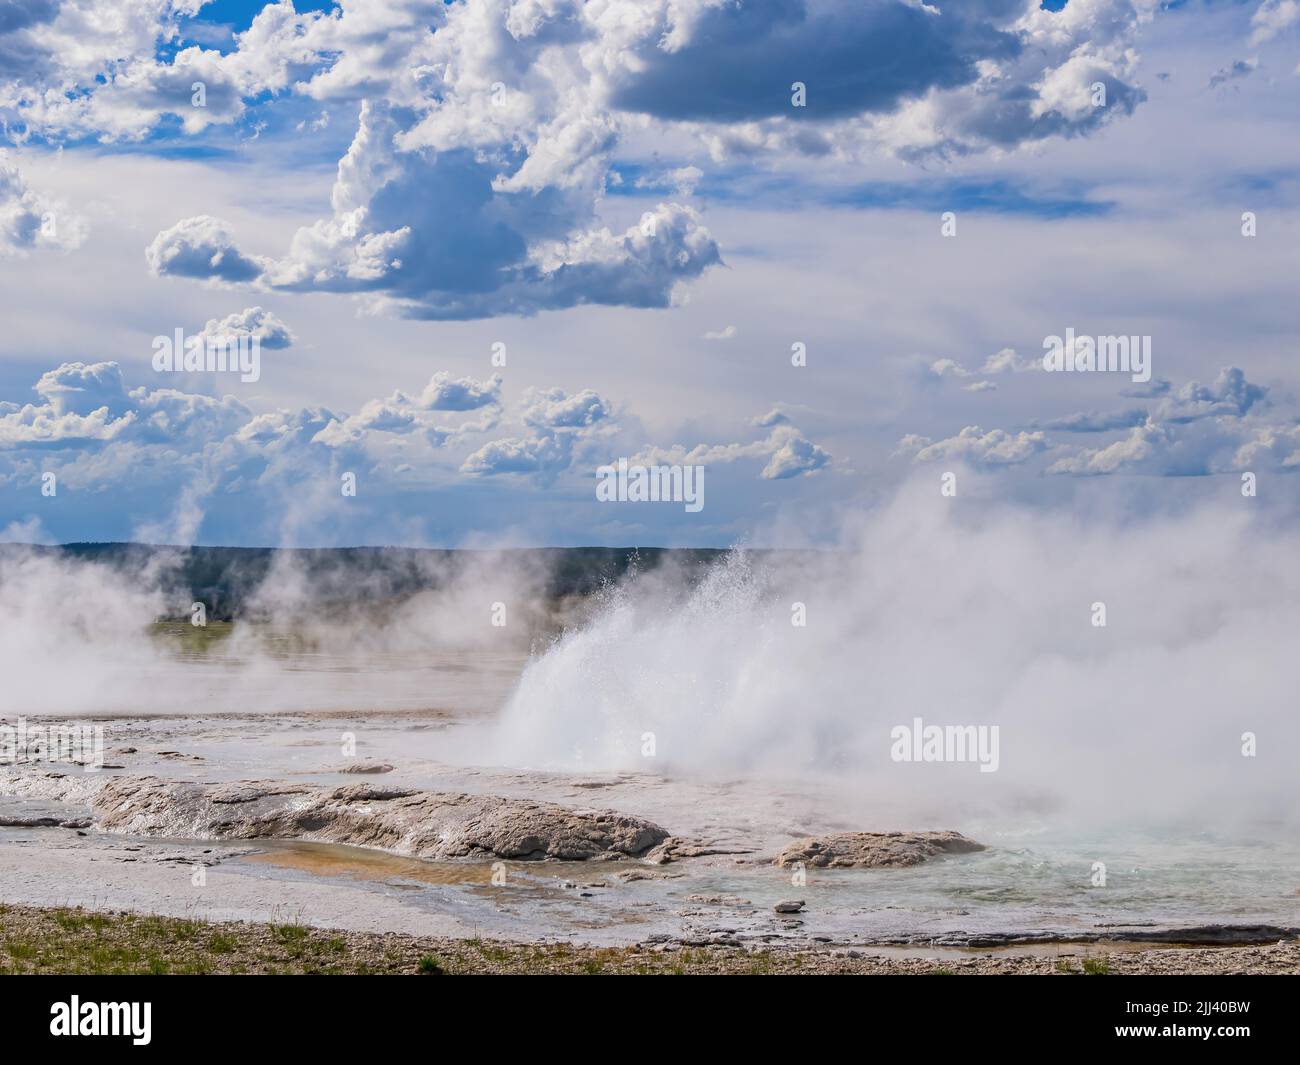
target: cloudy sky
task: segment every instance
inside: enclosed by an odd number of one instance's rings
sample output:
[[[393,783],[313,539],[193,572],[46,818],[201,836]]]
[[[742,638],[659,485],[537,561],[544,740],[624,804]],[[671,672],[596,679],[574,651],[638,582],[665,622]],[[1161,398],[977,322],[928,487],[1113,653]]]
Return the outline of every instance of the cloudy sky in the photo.
[[[1256,473],[1261,496],[1293,501],[1300,442],[1296,338],[1300,240],[1300,2],[1292,0],[357,0],[0,0],[0,539],[278,545],[725,544],[819,542],[847,511],[874,506],[906,479],[968,473],[983,492],[1043,503],[1089,495],[1129,508],[1239,491],[1242,471]],[[704,465],[705,508],[596,501],[595,468],[618,459]],[[1151,381],[1120,373],[1044,373],[1044,339],[1075,333],[1151,337]],[[154,338],[257,336],[261,374],[158,371]]]

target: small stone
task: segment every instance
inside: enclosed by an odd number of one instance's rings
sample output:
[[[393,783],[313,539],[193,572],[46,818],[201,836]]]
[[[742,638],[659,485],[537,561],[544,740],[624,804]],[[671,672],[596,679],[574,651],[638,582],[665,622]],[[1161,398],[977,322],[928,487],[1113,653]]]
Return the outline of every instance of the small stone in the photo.
[[[791,914],[798,913],[805,907],[805,900],[784,900],[777,903],[774,908],[776,913]]]

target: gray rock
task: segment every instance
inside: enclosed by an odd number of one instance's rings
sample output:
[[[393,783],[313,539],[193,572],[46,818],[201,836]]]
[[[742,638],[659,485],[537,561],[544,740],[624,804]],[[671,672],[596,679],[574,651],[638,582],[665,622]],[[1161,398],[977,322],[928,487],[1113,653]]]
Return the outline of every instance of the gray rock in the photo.
[[[805,904],[805,900],[784,900],[777,903],[774,908],[775,912],[785,914],[791,914],[798,913],[803,910]]]
[[[720,855],[724,856],[753,853],[751,848],[724,847],[711,842],[674,837],[668,837],[643,858],[652,864],[661,865],[688,858]]]
[[[82,829],[90,826],[91,820],[83,818],[76,818],[66,819],[48,816],[0,815],[0,827],[33,828],[55,828]]]
[[[839,833],[797,840],[788,845],[775,859],[778,866],[789,867],[798,864],[823,868],[905,867],[919,864],[941,854],[957,854],[984,850],[985,846],[952,831],[937,832]]]

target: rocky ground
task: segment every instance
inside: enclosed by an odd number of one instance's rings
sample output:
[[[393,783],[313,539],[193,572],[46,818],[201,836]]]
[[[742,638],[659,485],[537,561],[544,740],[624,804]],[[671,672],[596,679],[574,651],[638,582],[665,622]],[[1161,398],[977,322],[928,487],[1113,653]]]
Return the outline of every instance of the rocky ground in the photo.
[[[360,782],[335,788],[318,788],[303,784],[258,781],[206,784],[163,780],[153,777],[120,776],[109,779],[91,801],[101,830],[143,836],[172,835],[198,839],[307,839],[371,847],[434,860],[493,857],[515,860],[590,860],[640,855],[669,838],[667,832],[647,820],[608,811],[570,809],[556,804],[496,796],[422,791]]]
[[[502,974],[642,975],[741,974],[975,975],[980,974],[1097,975],[1164,974],[1300,974],[1300,941],[1241,948],[1108,949],[1107,944],[1057,945],[1051,953],[973,952],[953,959],[889,956],[840,949],[761,951],[669,943],[600,949],[566,944],[523,944],[477,939],[449,939],[325,930],[290,924],[217,923],[143,915],[0,905],[0,974],[370,974],[383,975]]]
[[[645,818],[613,811],[501,796],[430,791],[369,782],[330,787],[283,781],[250,780],[204,783],[130,774],[93,778],[53,770],[7,779],[7,791],[87,804],[99,831],[136,836],[216,840],[296,839],[366,847],[433,860],[475,859],[597,861],[639,858],[656,866],[705,856],[750,854],[754,848],[730,848],[691,838],[679,838]],[[772,860],[780,867],[881,868],[910,866],[944,855],[983,851],[983,845],[952,831],[930,832],[844,832],[796,840]],[[4,823],[85,828],[92,820],[21,819],[10,816]],[[377,769],[364,765],[344,767],[344,773],[373,773]]]
[[[0,899],[12,901],[0,966],[23,971],[407,971],[427,956],[443,971],[864,972],[1058,972],[1296,971],[1290,943],[1300,924],[1284,904],[1252,909],[1253,894],[1223,907],[1236,921],[1195,927],[1105,903],[1065,898],[1001,837],[988,846],[954,831],[849,831],[901,822],[869,802],[856,809],[802,781],[797,789],[636,773],[555,773],[450,764],[428,756],[439,719],[406,712],[378,723],[311,714],[190,720],[114,719],[102,773],[36,760],[0,767]],[[365,725],[363,751],[337,745]],[[83,935],[45,935],[38,926],[51,921]],[[1193,914],[1213,922],[1218,912],[1211,901]],[[987,898],[998,901],[998,921],[985,919]],[[1277,900],[1272,881],[1255,893]]]

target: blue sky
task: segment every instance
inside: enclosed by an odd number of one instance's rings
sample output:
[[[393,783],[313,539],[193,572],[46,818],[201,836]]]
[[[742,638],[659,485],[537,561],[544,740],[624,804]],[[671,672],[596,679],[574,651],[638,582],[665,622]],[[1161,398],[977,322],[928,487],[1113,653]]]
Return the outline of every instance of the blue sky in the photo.
[[[829,541],[845,511],[874,505],[907,480],[969,470],[987,491],[1048,505],[1072,495],[1143,509],[1238,490],[1242,472],[1255,472],[1271,503],[1292,506],[1300,459],[1294,302],[1300,227],[1295,117],[1300,99],[1300,6],[1289,0],[1164,5],[1146,0],[938,1],[401,0],[273,5],[162,0],[17,0],[0,26],[0,288],[0,538],[264,544],[797,544]],[[616,459],[706,467],[706,507],[597,502],[595,468]],[[1044,338],[1065,333],[1151,337],[1152,378],[1042,372]],[[155,370],[153,338],[185,334],[256,335],[262,344],[259,378]]]

